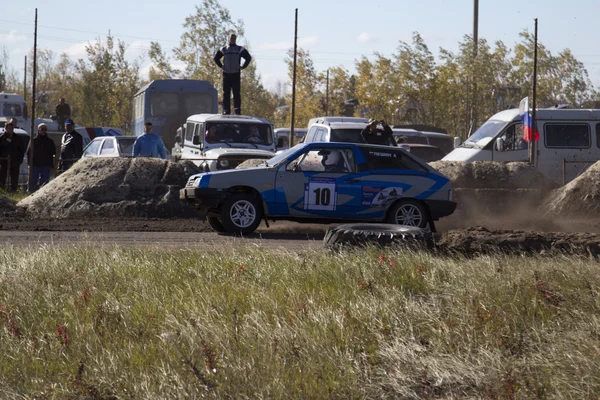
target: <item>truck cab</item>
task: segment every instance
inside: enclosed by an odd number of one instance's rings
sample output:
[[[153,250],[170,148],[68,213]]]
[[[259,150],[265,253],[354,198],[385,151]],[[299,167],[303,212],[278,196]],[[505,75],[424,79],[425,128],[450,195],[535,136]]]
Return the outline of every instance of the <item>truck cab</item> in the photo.
[[[181,160],[190,160],[206,172],[236,168],[240,164],[249,159],[269,159],[275,155],[276,143],[273,126],[269,121],[254,116],[209,114],[199,114],[188,117],[185,127],[181,131],[183,146],[181,154]]]
[[[600,159],[600,109],[568,109],[551,108],[536,110],[537,128],[541,137],[536,145],[535,166],[544,174],[559,184],[565,184],[579,175],[588,167]],[[446,161],[478,161],[529,162],[529,143],[523,139],[523,123],[518,109],[509,109],[496,114],[488,120],[464,142],[442,159]]]

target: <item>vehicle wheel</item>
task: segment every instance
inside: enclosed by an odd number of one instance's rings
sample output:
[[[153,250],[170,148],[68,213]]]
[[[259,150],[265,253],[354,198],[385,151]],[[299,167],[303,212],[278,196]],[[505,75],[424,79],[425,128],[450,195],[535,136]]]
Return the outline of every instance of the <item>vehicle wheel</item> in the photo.
[[[379,246],[400,245],[415,249],[432,249],[434,245],[433,237],[432,233],[417,227],[389,224],[366,223],[362,224],[345,224],[329,228],[326,233],[323,242],[324,247],[328,249],[339,249],[345,246],[359,246],[372,245]]]
[[[425,228],[429,221],[427,210],[422,202],[410,199],[401,200],[394,204],[390,210],[386,221],[387,223],[421,228]]]
[[[226,231],[231,233],[246,234],[253,233],[261,223],[262,212],[257,199],[249,194],[240,194],[233,195],[225,201],[220,210],[220,220]]]
[[[207,220],[209,224],[213,230],[219,233],[223,233],[227,231],[219,219],[220,218],[214,217],[207,217]]]

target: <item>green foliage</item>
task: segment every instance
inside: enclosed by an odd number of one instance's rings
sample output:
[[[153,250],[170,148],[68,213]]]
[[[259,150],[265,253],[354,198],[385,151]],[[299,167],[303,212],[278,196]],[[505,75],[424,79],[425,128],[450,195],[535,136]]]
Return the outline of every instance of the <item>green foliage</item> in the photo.
[[[587,398],[600,390],[600,354],[597,344],[600,309],[597,299],[600,288],[597,260],[557,257],[488,256],[471,259],[452,259],[421,253],[372,250],[335,255],[312,250],[299,254],[244,247],[233,250],[180,250],[128,249],[116,247],[39,247],[27,249],[4,246],[0,251],[0,398],[130,398],[194,398],[199,396],[250,398],[495,398],[568,397]]]
[[[296,127],[303,127],[307,126],[310,119],[324,114],[323,103],[323,94],[320,90],[320,86],[323,78],[316,70],[310,55],[309,51],[299,48],[297,51],[296,63],[295,124]],[[293,74],[294,58],[293,49],[290,49],[285,60],[288,67],[288,75],[291,83],[293,80]],[[287,104],[291,106],[292,102],[292,92],[286,95]],[[291,126],[291,111],[287,116],[285,126]]]

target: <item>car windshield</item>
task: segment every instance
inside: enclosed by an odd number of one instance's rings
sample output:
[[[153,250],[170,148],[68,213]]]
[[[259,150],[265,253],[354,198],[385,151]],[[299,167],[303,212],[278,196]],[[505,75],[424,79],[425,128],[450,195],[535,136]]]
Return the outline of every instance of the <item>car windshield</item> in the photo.
[[[332,129],[331,132],[330,142],[339,142],[360,143],[364,143],[364,140],[361,134],[362,130],[360,129]]]
[[[136,138],[134,137],[130,137],[132,138],[126,137],[128,138],[122,138],[118,139],[118,143],[121,155],[122,154],[127,155],[131,155],[132,153],[134,143]]]
[[[488,120],[474,133],[465,141],[461,147],[483,147],[489,143],[504,127],[508,123],[504,121],[492,120]]]
[[[205,141],[210,144],[215,143],[246,143],[256,145],[269,145],[273,144],[273,137],[270,125],[258,123],[241,123],[224,122],[220,123],[206,123]]]
[[[303,144],[298,144],[293,147],[284,151],[281,153],[275,156],[270,159],[266,160],[266,164],[269,166],[274,166],[278,164],[289,157],[292,154],[296,152],[299,148],[303,146]]]

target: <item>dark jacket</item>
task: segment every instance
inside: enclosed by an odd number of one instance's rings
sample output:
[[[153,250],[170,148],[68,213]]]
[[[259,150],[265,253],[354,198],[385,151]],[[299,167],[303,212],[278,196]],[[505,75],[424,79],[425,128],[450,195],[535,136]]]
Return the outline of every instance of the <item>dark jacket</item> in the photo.
[[[393,132],[391,128],[387,125],[383,125],[383,129],[377,128],[373,134],[368,126],[362,130],[361,134],[365,142],[369,144],[385,145],[390,146],[397,146],[393,138]]]
[[[58,103],[55,109],[55,110],[57,117],[58,117],[62,120],[66,119],[67,118],[71,115],[70,105],[66,103],[62,104]]]
[[[61,160],[69,162],[72,162],[82,157],[83,149],[83,139],[81,135],[75,131],[70,132],[72,133],[64,133],[61,144]]]
[[[249,53],[244,47],[237,45],[229,45],[217,51],[214,57],[215,62],[223,71],[223,73],[228,74],[240,73],[241,69],[245,69],[249,64],[252,58]],[[240,67],[241,57],[245,60],[243,65]],[[220,62],[222,58],[224,62]]]
[[[37,135],[33,141],[33,166],[40,167],[54,167],[54,157],[56,154],[56,148],[53,140],[46,135]],[[30,151],[28,151],[27,156],[29,164],[31,165],[30,157],[31,157]]]
[[[0,158],[10,158],[11,165],[20,165],[24,157],[27,144],[27,138],[24,138],[14,133],[10,139],[7,134],[3,133],[0,137]]]

